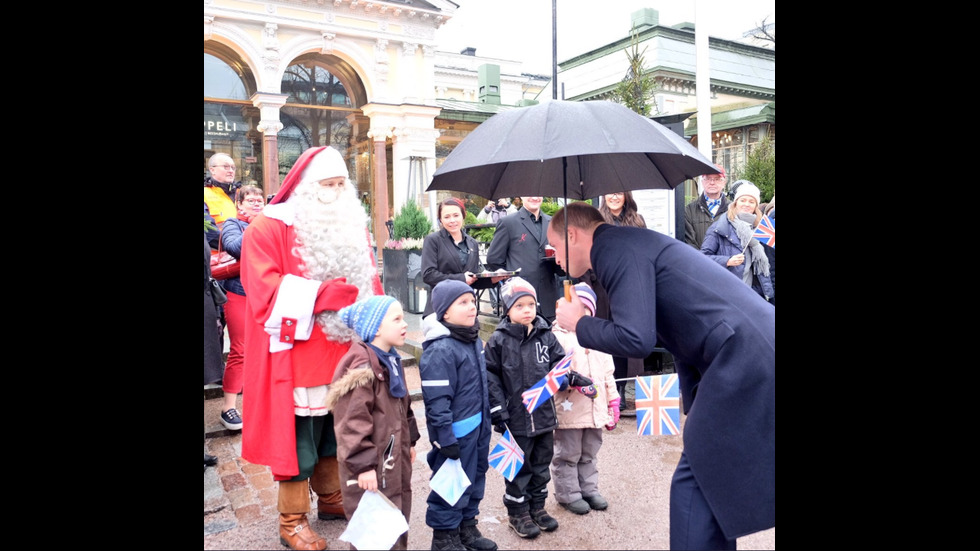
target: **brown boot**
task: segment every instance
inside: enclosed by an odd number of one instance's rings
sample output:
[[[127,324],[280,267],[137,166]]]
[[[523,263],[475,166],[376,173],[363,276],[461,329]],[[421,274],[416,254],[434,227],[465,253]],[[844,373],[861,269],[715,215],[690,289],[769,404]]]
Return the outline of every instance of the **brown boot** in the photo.
[[[280,513],[280,542],[285,546],[291,549],[298,550],[322,550],[327,549],[327,544],[326,540],[313,531],[309,525],[306,513]]]
[[[345,520],[346,516],[343,506],[343,502],[339,478],[339,468],[337,459],[334,455],[327,457],[320,457],[314,469],[314,473],[310,480],[311,487],[318,496],[317,500],[318,518],[322,520]]]
[[[300,481],[279,481],[278,508],[280,515],[280,541],[284,546],[297,550],[322,550],[327,548],[327,541],[321,537],[309,526],[307,514],[310,510],[310,483],[307,479]]]

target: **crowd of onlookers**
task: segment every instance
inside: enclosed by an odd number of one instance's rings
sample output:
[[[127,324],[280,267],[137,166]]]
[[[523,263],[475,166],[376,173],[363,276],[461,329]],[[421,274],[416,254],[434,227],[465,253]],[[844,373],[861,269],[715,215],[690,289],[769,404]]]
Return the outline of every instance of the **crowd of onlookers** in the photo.
[[[426,459],[433,473],[452,471],[470,483],[456,494],[434,485],[427,500],[426,523],[432,530],[431,549],[498,549],[477,527],[493,430],[524,460],[507,477],[503,498],[511,527],[522,539],[557,530],[558,522],[543,508],[552,481],[558,504],[580,516],[609,507],[598,488],[598,460],[603,430],[614,430],[626,403],[626,383],[644,371],[643,360],[652,350],[666,348],[692,369],[680,375],[687,413],[697,388],[707,422],[745,430],[745,420],[726,419],[728,391],[700,381],[710,365],[740,375],[760,368],[772,381],[759,387],[761,408],[774,396],[774,252],[752,236],[764,215],[774,220],[774,199],[762,206],[759,188],[742,179],[724,194],[725,173],[701,177],[703,192],[685,208],[685,241],[701,255],[649,233],[630,190],[603,195],[597,208],[574,202],[559,210],[560,229],[541,208],[543,197],[521,197],[518,209],[506,198],[490,200],[477,218],[496,227],[484,260],[476,240],[466,233],[464,201],[450,197],[437,204],[437,229],[423,240],[421,271],[432,292],[423,312],[423,346],[420,373],[431,450]],[[411,469],[420,432],[410,404],[397,346],[404,346],[406,325],[401,303],[383,293],[364,213],[340,153],[329,146],[305,150],[269,201],[260,186],[236,183],[233,158],[220,152],[209,159],[205,190],[205,384],[220,382],[224,394],[219,420],[229,430],[242,430],[242,458],[269,466],[279,486],[280,542],[291,549],[324,549],[327,543],[309,526],[310,491],[316,494],[319,519],[351,519],[364,497],[378,492],[408,520],[411,513]],[[768,523],[768,509],[745,515],[728,504],[743,498],[723,480],[731,470],[702,463],[706,453],[717,453],[729,444],[691,445],[679,464],[671,492],[672,546],[734,548],[734,533]],[[745,367],[742,347],[728,351],[716,324],[703,335],[689,323],[716,315],[740,335],[773,350],[760,366]],[[490,290],[502,306],[501,320],[486,343],[480,338],[475,296],[478,290]],[[220,282],[227,299],[213,302],[209,257],[221,250],[239,260],[241,273]],[[709,307],[669,269],[693,278],[700,272],[725,297]],[[771,321],[771,332],[748,336],[741,321],[753,312]],[[648,263],[633,271],[625,266],[623,243],[634,243]],[[764,487],[762,501],[775,507],[765,471],[745,485]],[[690,309],[661,314],[655,305],[667,296]],[[704,494],[718,501],[718,487],[733,494],[720,505],[706,506]],[[408,532],[392,537],[392,549],[408,549]],[[752,438],[771,438],[774,465],[774,422]],[[746,296],[750,288],[769,304],[764,308]],[[717,275],[708,260],[725,268],[734,279]],[[225,328],[230,344],[226,362],[221,357]],[[675,507],[674,490],[691,494]],[[705,534],[694,528],[687,515],[697,516]],[[706,348],[713,338],[721,339],[718,350]],[[217,460],[205,453],[205,469]],[[675,254],[677,266],[662,264]],[[708,473],[696,482],[691,472]],[[239,413],[238,398],[248,394]]]

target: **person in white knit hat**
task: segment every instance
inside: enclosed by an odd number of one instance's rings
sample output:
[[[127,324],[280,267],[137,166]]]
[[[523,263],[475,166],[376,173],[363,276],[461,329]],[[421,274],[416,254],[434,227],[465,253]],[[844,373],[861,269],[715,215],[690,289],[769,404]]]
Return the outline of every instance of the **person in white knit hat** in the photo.
[[[317,515],[322,520],[345,519],[339,479],[333,418],[327,407],[327,395],[337,364],[349,349],[357,334],[341,320],[338,311],[360,299],[383,294],[368,236],[366,215],[349,180],[346,162],[333,147],[314,147],[303,152],[285,178],[281,188],[260,215],[254,217],[244,232],[240,261],[242,265],[241,279],[246,295],[246,336],[243,403],[242,459],[269,467],[278,486],[279,542],[292,549],[326,549],[327,542],[311,528],[306,516],[310,511],[310,488],[317,494]]]
[[[700,251],[738,277],[766,300],[770,302],[774,301],[774,290],[768,258],[761,242],[754,238],[753,234],[763,215],[759,208],[760,200],[760,189],[748,180],[738,180],[734,200],[729,206],[726,216],[710,225]]]
[[[593,384],[585,386],[570,386],[555,395],[558,426],[554,433],[554,454],[551,464],[552,479],[554,483],[556,501],[567,510],[580,515],[588,514],[592,510],[606,510],[608,503],[599,492],[598,454],[603,440],[602,429],[614,430],[619,420],[621,402],[615,378],[613,357],[606,353],[582,347],[578,342],[574,328],[566,329],[556,322],[551,328],[564,350],[574,350],[572,368],[580,375],[591,380]],[[580,282],[573,287],[589,316],[595,316],[597,296],[588,283]]]

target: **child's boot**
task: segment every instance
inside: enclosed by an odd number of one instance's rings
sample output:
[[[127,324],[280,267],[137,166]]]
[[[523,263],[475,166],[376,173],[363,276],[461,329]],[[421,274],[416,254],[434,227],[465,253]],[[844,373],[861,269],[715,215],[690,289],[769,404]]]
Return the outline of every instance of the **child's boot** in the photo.
[[[518,513],[513,511],[509,511],[509,526],[515,531],[519,537],[530,539],[536,538],[540,534],[540,530],[531,517],[527,509]]]
[[[487,538],[483,537],[477,526],[478,522],[476,518],[464,519],[461,524],[459,530],[459,534],[460,540],[465,548],[470,551],[495,551],[499,548],[495,542]]]
[[[459,527],[451,530],[433,530],[433,536],[430,549],[433,551],[467,551],[460,540]]]
[[[542,531],[549,532],[556,530],[559,525],[556,519],[555,519],[548,514],[543,507],[538,509],[532,509],[530,512],[531,519]]]

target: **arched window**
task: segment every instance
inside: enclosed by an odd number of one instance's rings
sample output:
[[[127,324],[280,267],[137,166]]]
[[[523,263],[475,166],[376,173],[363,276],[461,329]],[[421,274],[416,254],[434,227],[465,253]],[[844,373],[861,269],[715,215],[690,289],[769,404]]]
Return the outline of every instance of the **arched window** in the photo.
[[[255,129],[260,119],[260,111],[248,99],[255,87],[252,75],[231,50],[221,46],[215,46],[214,53],[204,52],[204,131],[203,168],[205,178],[209,175],[207,160],[216,153],[227,153],[234,159],[237,167],[235,180],[262,185],[261,133]]]
[[[360,81],[347,64],[334,56],[314,54],[307,54],[298,58],[286,69],[281,82],[281,92],[289,97],[280,113],[283,129],[278,133],[280,174],[283,178],[299,155],[309,147],[331,145],[353,164],[348,168],[356,181],[354,163],[356,138],[352,133],[351,114],[359,114],[357,92],[349,92],[347,83],[363,91]]]

